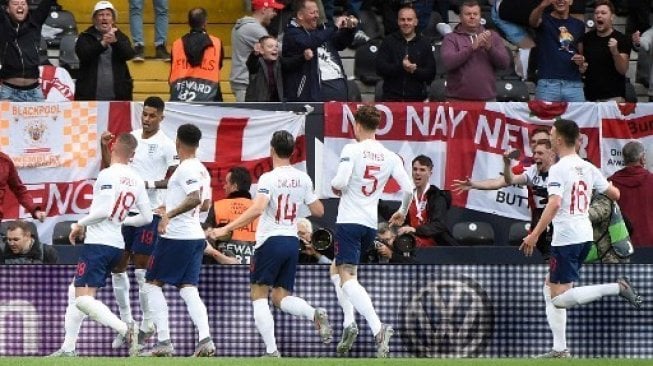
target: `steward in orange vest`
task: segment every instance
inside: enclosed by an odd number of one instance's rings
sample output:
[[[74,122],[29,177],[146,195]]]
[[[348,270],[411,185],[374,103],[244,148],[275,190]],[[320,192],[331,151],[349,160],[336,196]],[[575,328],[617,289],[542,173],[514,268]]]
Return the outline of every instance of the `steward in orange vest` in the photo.
[[[207,15],[206,9],[196,8],[189,11],[189,23],[191,30],[181,38],[173,42],[172,49],[172,60],[169,80],[171,101],[202,102],[210,102],[223,101],[219,83],[224,51],[220,39],[210,35],[205,30]]]

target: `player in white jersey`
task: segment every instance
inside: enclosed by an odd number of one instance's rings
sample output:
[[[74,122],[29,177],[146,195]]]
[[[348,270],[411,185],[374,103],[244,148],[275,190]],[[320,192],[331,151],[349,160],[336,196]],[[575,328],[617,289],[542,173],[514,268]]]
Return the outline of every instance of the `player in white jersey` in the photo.
[[[295,144],[294,138],[289,132],[282,130],[274,133],[270,141],[273,170],[264,174],[259,178],[257,193],[251,206],[237,218],[223,227],[212,229],[209,235],[215,238],[223,236],[234,230],[249,224],[260,216],[256,232],[255,252],[251,262],[251,295],[255,324],[265,343],[267,356],[280,357],[274,334],[274,321],[268,305],[268,297],[271,289],[272,302],[277,307],[287,313],[314,321],[324,343],[331,343],[332,333],[325,309],[313,307],[301,298],[291,295],[294,287],[296,267],[298,260],[299,239],[297,233],[297,221],[300,207],[306,204],[314,217],[323,217],[324,209],[313,190],[313,182],[307,174],[291,166],[290,160]]]
[[[119,309],[121,319],[128,323],[133,322],[129,296],[130,288],[130,283],[126,270],[131,257],[135,268],[134,272],[139,290],[139,301],[143,315],[140,326],[138,339],[139,345],[143,347],[147,339],[154,334],[154,326],[151,319],[146,295],[143,291],[146,269],[151,255],[158,239],[157,227],[161,216],[155,211],[163,204],[164,190],[167,184],[166,178],[170,175],[178,163],[174,142],[160,130],[160,125],[164,118],[165,103],[160,97],[152,96],[145,99],[141,119],[142,128],[131,132],[138,142],[134,157],[129,164],[145,182],[147,192],[155,214],[151,223],[141,227],[123,227],[123,234],[125,241],[125,252],[121,261],[116,267],[112,276],[112,286]],[[108,165],[109,155],[109,145],[114,136],[108,131],[102,134],[102,156],[104,165]],[[118,333],[111,347],[118,348],[125,341]]]
[[[331,183],[333,191],[340,196],[336,226],[335,243],[336,258],[331,267],[331,278],[336,290],[338,301],[344,312],[344,329],[341,341],[337,347],[337,352],[342,355],[349,351],[358,333],[353,310],[354,308],[366,318],[377,343],[377,357],[387,357],[389,350],[389,341],[394,331],[390,325],[382,324],[375,310],[369,295],[357,280],[357,268],[361,254],[370,249],[377,234],[377,218],[378,202],[386,184],[391,176],[398,182],[403,196],[401,208],[390,218],[393,224],[399,226],[403,223],[411,200],[414,188],[401,160],[396,154],[387,149],[375,139],[375,134],[380,122],[380,113],[374,106],[360,106],[355,114],[354,132],[357,142],[346,145],[341,152],[340,161],[337,172]]]
[[[176,148],[180,161],[179,165],[168,181],[165,203],[165,212],[162,213],[158,231],[161,236],[154,250],[146,275],[146,283],[143,290],[148,298],[153,321],[156,327],[158,343],[151,350],[141,354],[155,356],[172,356],[173,348],[170,338],[167,303],[162,290],[163,284],[169,284],[177,287],[182,298],[186,304],[189,314],[199,333],[199,342],[193,356],[206,357],[215,355],[215,347],[210,334],[207,311],[197,289],[203,253],[206,244],[205,235],[200,223],[199,212],[208,210],[211,203],[210,174],[196,155],[201,137],[201,132],[198,127],[192,124],[184,124],[177,129]]]
[[[65,335],[64,343],[59,351],[55,352],[52,356],[76,356],[75,346],[80,327],[86,314],[92,319],[115,330],[124,337],[130,345],[130,354],[134,354],[137,345],[136,341],[137,329],[133,323],[126,323],[113,314],[108,307],[94,297],[97,289],[103,287],[110,272],[118,263],[122,255],[125,245],[121,231],[121,225],[141,226],[152,221],[152,213],[149,200],[143,182],[133,169],[126,165],[133,155],[137,145],[136,139],[131,134],[121,134],[111,150],[111,166],[100,172],[94,186],[92,203],[88,215],[73,224],[69,238],[72,245],[77,237],[84,237],[84,244],[78,263],[74,281],[74,291],[69,290],[69,302],[65,317]],[[134,207],[138,209],[139,215],[127,216]]]
[[[619,198],[619,190],[610,184],[597,168],[577,155],[576,149],[580,134],[577,124],[573,121],[561,119],[556,121],[551,132],[551,143],[560,160],[549,169],[548,188],[549,200],[538,223],[529,235],[525,237],[520,248],[527,255],[531,255],[539,236],[544,232],[549,223],[553,222],[554,229],[549,270],[543,290],[547,320],[553,334],[553,347],[551,351],[538,356],[542,358],[562,358],[571,357],[566,342],[566,309],[574,306],[588,303],[609,295],[620,295],[638,309],[642,300],[625,277],[618,278],[616,282],[608,284],[574,287],[574,282],[579,281],[579,270],[591,247],[593,239],[593,232],[588,212],[593,189],[604,194],[615,201]]]

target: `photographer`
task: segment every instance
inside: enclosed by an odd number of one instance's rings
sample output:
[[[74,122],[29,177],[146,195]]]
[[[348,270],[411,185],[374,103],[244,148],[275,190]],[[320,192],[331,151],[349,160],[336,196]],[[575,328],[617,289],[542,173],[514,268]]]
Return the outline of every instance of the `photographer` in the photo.
[[[330,264],[333,260],[329,257],[333,257],[333,247],[331,244],[324,252],[330,252],[328,256],[319,251],[312,245],[313,231],[312,223],[307,218],[300,218],[297,223],[298,234],[300,241],[300,251],[299,264]]]
[[[415,242],[412,236],[412,248],[404,248],[404,252],[399,247],[395,247],[395,243],[397,240],[397,234],[390,227],[387,222],[382,222],[378,224],[377,237],[374,243],[374,247],[369,248],[363,260],[368,263],[381,263],[404,264],[412,264],[417,263],[415,259],[414,252]],[[410,234],[405,234],[404,240],[411,238]]]

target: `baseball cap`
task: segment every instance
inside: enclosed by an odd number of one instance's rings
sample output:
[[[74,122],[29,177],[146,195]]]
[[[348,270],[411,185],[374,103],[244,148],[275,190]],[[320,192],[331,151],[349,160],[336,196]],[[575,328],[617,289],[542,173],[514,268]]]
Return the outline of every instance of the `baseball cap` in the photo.
[[[258,10],[264,8],[271,8],[279,10],[284,9],[285,5],[280,3],[275,0],[252,0],[252,9],[254,10]]]
[[[95,5],[93,10],[93,14],[94,16],[97,11],[109,9],[112,10],[115,19],[116,13],[116,11],[112,3],[108,1],[98,1]]]

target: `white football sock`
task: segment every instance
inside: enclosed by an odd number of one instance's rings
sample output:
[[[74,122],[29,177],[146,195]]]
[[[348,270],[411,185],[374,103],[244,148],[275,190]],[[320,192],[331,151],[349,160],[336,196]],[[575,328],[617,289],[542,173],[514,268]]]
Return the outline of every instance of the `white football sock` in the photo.
[[[140,329],[146,332],[150,330],[153,324],[152,319],[151,313],[147,296],[147,292],[144,291],[143,288],[146,282],[146,269],[135,269],[135,276],[138,284],[139,290],[139,300],[143,317],[140,325]]]
[[[127,334],[128,328],[127,324],[121,320],[114,314],[111,311],[106,305],[90,296],[79,296],[76,300],[76,304],[77,308],[87,315],[93,320],[103,325],[110,327],[119,333],[124,336]]]
[[[528,66],[530,53],[531,49],[530,48],[526,49],[522,48],[519,48],[518,51],[519,58],[521,65],[523,74],[521,79],[526,80],[528,77]]]
[[[180,289],[180,294],[183,300],[185,301],[187,308],[189,314],[198,331],[199,341],[211,336],[210,333],[207,310],[199,295],[198,289],[195,287],[184,287]]]
[[[343,311],[344,316],[343,325],[343,329],[355,322],[354,308],[352,304],[344,293],[341,287],[339,274],[331,274],[331,280],[334,285],[337,297],[338,302]]]
[[[133,318],[131,313],[131,309],[129,296],[130,286],[129,278],[126,272],[122,272],[120,273],[112,273],[112,286],[115,298],[118,304],[119,308],[120,317],[125,323],[129,323],[133,322]]]
[[[292,315],[305,318],[309,320],[313,320],[315,313],[315,308],[308,304],[304,299],[294,296],[286,296],[281,300],[280,305],[280,309],[285,312]]]
[[[274,333],[274,320],[268,304],[268,299],[259,299],[252,301],[255,324],[258,330],[261,335],[266,346],[266,353],[272,353],[278,350]]]
[[[370,297],[364,288],[360,285],[356,279],[350,279],[342,285],[342,290],[347,296],[349,300],[357,311],[365,317],[372,331],[372,334],[376,336],[381,329],[382,325],[380,320],[374,308]]]
[[[70,352],[76,350],[76,344],[81,326],[86,315],[76,307],[75,293],[75,288],[72,282],[68,289],[68,303],[65,314],[64,321],[65,334],[64,341],[61,347],[62,351]]]
[[[161,342],[170,340],[169,321],[168,306],[161,287],[148,283],[143,286],[143,291],[147,293],[148,302],[151,312],[152,320],[156,327],[157,333],[157,340]]]
[[[578,287],[572,288],[559,295],[552,299],[552,303],[557,307],[566,309],[576,305],[580,305],[589,303],[599,299],[604,296],[613,295],[618,295],[620,291],[619,284],[615,283],[606,284]]]
[[[560,352],[567,349],[566,338],[566,322],[567,318],[566,309],[560,309],[556,307],[553,304],[551,299],[550,288],[545,284],[543,288],[543,293],[545,301],[545,307],[547,320],[553,336],[553,350]]]

